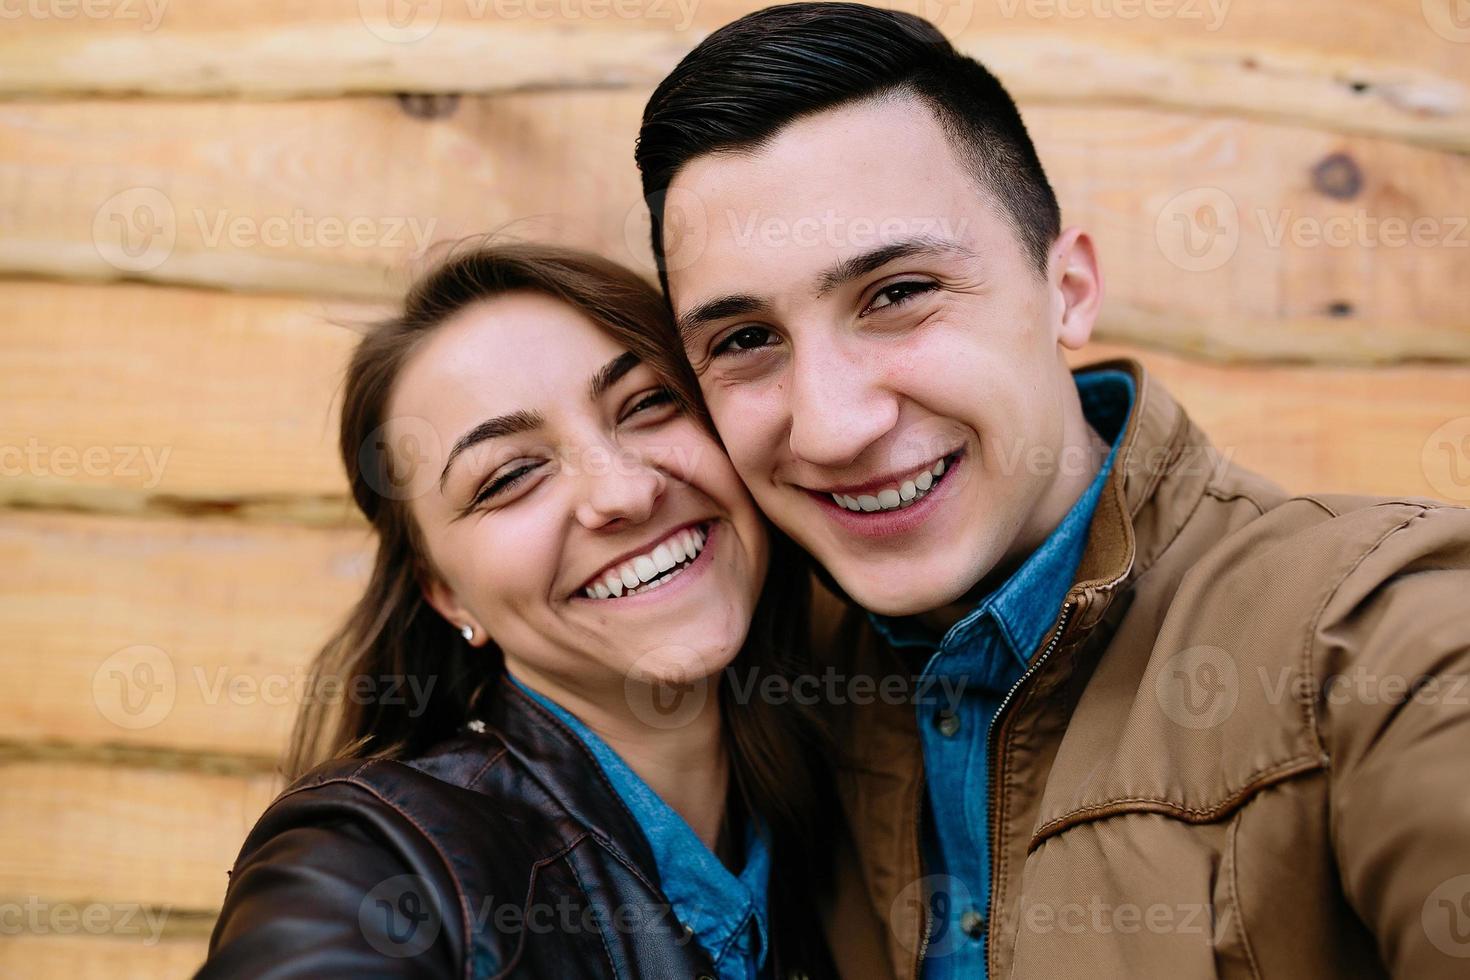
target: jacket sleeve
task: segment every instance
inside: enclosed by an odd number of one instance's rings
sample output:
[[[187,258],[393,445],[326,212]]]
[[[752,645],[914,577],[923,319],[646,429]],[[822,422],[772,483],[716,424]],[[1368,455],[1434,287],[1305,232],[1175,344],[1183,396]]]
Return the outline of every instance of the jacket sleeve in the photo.
[[[247,839],[234,868],[200,978],[266,978],[282,980],[343,976],[406,978],[454,977],[462,971],[465,930],[456,886],[435,849],[411,821],[365,789],[345,782],[331,782],[287,794],[270,807]]]
[[[1321,693],[1315,700],[1320,733],[1330,766],[1332,840],[1347,899],[1372,934],[1393,977],[1422,979],[1470,976],[1470,509],[1431,506],[1405,512],[1404,522],[1376,543],[1328,601],[1316,626],[1314,660]]]

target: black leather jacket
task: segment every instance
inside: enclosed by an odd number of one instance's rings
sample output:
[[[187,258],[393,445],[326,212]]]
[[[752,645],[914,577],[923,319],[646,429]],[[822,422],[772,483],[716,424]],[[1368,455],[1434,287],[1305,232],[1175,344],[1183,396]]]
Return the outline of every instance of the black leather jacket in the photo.
[[[679,923],[662,892],[647,839],[580,739],[510,682],[501,683],[485,709],[483,731],[468,731],[411,760],[351,760],[328,763],[298,780],[268,808],[246,840],[235,866],[200,978],[414,977],[685,978],[715,977],[709,957]],[[826,976],[832,972],[815,920],[778,923],[772,909],[770,968],[772,977]]]

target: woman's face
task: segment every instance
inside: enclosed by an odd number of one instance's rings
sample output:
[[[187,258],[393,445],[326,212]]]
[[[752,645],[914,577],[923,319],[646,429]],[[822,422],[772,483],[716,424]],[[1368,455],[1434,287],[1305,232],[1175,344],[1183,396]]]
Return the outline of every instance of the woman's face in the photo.
[[[496,642],[514,674],[548,694],[567,692],[582,698],[622,697],[626,680],[686,684],[723,670],[743,644],[764,578],[769,550],[765,527],[723,451],[698,423],[677,410],[658,377],[575,308],[544,295],[520,291],[470,306],[431,332],[405,365],[389,401],[386,434],[397,465],[415,469],[410,507],[437,575],[426,590],[432,604],[457,627],[472,625],[476,644]]]

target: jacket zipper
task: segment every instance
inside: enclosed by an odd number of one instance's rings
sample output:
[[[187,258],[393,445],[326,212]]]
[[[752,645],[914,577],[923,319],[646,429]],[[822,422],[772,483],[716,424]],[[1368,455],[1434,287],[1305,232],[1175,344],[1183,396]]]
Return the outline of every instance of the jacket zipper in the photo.
[[[922,974],[922,966],[931,937],[932,925],[928,900],[928,895],[923,895],[920,902],[920,920],[921,934],[915,962],[914,980],[919,980]],[[922,832],[922,809],[926,791],[924,771],[921,764],[918,780],[918,791],[914,808],[916,819],[914,824],[918,832],[914,838],[914,853],[921,880],[924,874],[922,849],[920,839]]]
[[[997,744],[996,735],[1008,708],[1017,693],[1035,673],[1039,671],[1054,653],[1077,605],[1076,600],[1068,599],[1063,604],[1058,621],[1045,648],[1031,662],[1023,674],[1007,693],[992,719],[987,734],[987,749],[990,761],[987,831],[992,859],[992,876],[997,845],[995,834],[996,817],[998,812],[999,760],[995,750]],[[992,884],[987,904],[987,922],[985,934],[984,953],[987,975],[990,969],[989,954],[995,921],[996,891]]]

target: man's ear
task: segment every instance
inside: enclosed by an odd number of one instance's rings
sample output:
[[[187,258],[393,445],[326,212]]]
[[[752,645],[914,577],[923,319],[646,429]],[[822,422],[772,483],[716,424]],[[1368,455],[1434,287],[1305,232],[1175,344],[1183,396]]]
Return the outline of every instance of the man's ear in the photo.
[[[462,632],[467,625],[473,631],[465,638],[473,646],[482,646],[488,639],[488,635],[478,622],[462,604],[453,588],[435,571],[420,565],[417,569],[417,578],[425,600],[458,631]]]
[[[1049,256],[1049,283],[1057,298],[1058,314],[1057,340],[1062,346],[1071,350],[1081,350],[1090,338],[1100,309],[1103,292],[1103,280],[1093,241],[1083,230],[1074,227],[1064,230],[1054,243]]]

